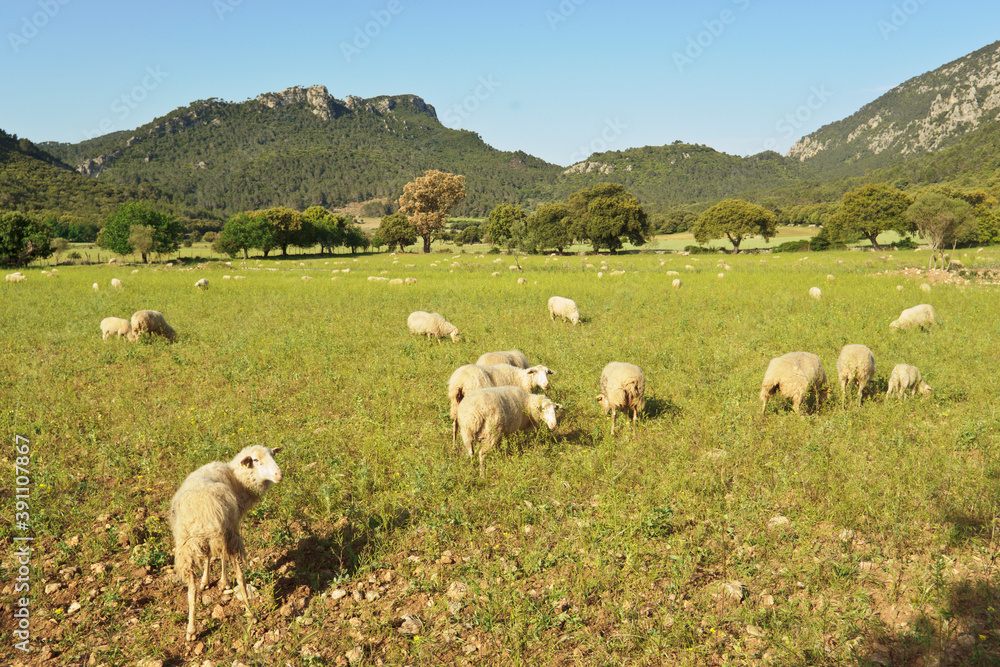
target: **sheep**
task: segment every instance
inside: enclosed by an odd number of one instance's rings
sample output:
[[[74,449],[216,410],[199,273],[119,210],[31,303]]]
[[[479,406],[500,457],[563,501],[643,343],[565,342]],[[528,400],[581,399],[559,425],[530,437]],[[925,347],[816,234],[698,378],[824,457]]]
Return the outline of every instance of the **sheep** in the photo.
[[[208,289],[209,285],[209,280],[202,278],[195,282],[195,287],[201,289]]]
[[[100,289],[100,288],[99,284],[95,282],[94,284],[93,282],[92,289],[95,291],[99,291]]]
[[[103,339],[105,340],[112,335],[123,336],[128,337],[131,332],[131,325],[130,321],[122,318],[114,317],[103,318],[100,324]]]
[[[479,475],[484,477],[484,462],[486,454],[497,446],[502,436],[535,427],[541,420],[552,430],[557,426],[556,411],[563,408],[543,395],[530,394],[519,387],[511,386],[499,386],[472,390],[459,405],[457,419],[467,454],[472,459],[475,454],[475,444],[479,442]]]
[[[896,330],[914,327],[918,327],[922,330],[927,329],[935,325],[935,312],[933,307],[929,304],[919,304],[919,305],[903,310],[898,318],[889,324],[890,328]]]
[[[445,335],[450,336],[453,342],[459,342],[460,338],[458,329],[452,324],[446,321],[443,316],[437,313],[429,313],[422,311],[415,311],[408,316],[407,323],[409,329],[411,333],[421,335],[426,335],[429,340],[432,336],[440,342],[440,337]]]
[[[672,287],[675,289],[679,289],[682,285],[682,280],[678,278],[674,278],[672,281]]]
[[[814,286],[809,289],[809,296],[814,299],[820,300],[822,296],[822,292],[820,288]]]
[[[928,293],[932,290],[931,286],[927,283],[922,283],[920,286],[921,291],[927,292]]]
[[[303,276],[302,275],[301,280],[306,281],[314,280],[312,276]]]
[[[470,391],[485,387],[516,386],[530,393],[536,386],[544,390],[548,388],[548,376],[556,373],[545,366],[539,365],[524,369],[505,363],[491,365],[464,365],[455,370],[448,381],[448,393],[450,404],[450,415],[453,422],[453,443],[457,440],[458,425],[457,412],[461,403]]]
[[[227,589],[226,560],[232,561],[239,590],[248,614],[252,614],[241,565],[246,556],[244,544],[240,531],[240,520],[272,484],[282,481],[282,473],[273,456],[282,448],[270,449],[262,446],[251,446],[243,449],[229,462],[218,461],[206,464],[188,475],[172,498],[169,514],[169,520],[174,542],[174,566],[177,577],[188,586],[188,624],[186,630],[186,641],[195,641],[195,565],[204,563],[200,589],[207,589],[210,562],[214,557],[221,560],[220,589]]]
[[[908,392],[912,397],[918,390],[922,395],[929,396],[933,392],[932,388],[923,381],[919,369],[915,366],[904,364],[897,364],[893,369],[889,379],[888,388],[886,395],[887,399],[895,392],[901,400],[905,397]]]
[[[519,368],[528,369],[531,365],[525,355],[518,350],[510,350],[508,351],[488,352],[480,356],[475,363],[476,365],[485,366],[501,364],[507,364]]]
[[[517,281],[518,286],[519,285],[523,285],[528,283],[527,279],[522,277],[519,277]]]
[[[768,400],[774,394],[780,391],[781,395],[792,400],[795,411],[801,415],[800,405],[812,392],[817,396],[817,410],[830,393],[826,386],[827,377],[818,356],[805,352],[792,352],[771,360],[766,370],[759,396],[762,402],[762,416],[765,412]]]
[[[131,318],[131,330],[128,335],[128,339],[133,342],[139,340],[144,333],[163,336],[173,343],[176,337],[174,329],[167,323],[163,315],[159,311],[149,310],[141,310],[134,313]]]
[[[123,285],[121,281],[117,278],[113,278],[110,282],[111,286],[116,289],[121,289]]]
[[[394,286],[403,285],[404,283],[403,279],[399,278],[395,278],[390,280],[389,280],[387,284],[391,286]]]
[[[6,282],[20,282],[27,277],[22,274],[20,271],[9,274],[6,275]]]
[[[858,405],[861,405],[863,392],[867,384],[875,378],[876,372],[876,366],[874,356],[871,350],[866,346],[858,344],[850,344],[843,347],[836,363],[837,374],[842,392],[842,405],[846,408],[846,396],[847,386],[854,381],[858,384]]]
[[[554,320],[556,316],[558,316],[572,322],[574,326],[578,324],[580,320],[580,315],[577,306],[573,300],[566,298],[557,296],[553,296],[548,301],[548,309],[550,316],[550,320]]]
[[[415,284],[419,281],[415,278],[411,277],[407,277],[404,281],[405,285],[409,285]]]
[[[611,434],[614,434],[616,410],[631,410],[633,425],[637,420],[638,412],[645,407],[645,378],[641,369],[634,364],[622,362],[609,362],[602,371],[600,378],[600,393],[596,398],[606,415],[611,412],[612,419]]]

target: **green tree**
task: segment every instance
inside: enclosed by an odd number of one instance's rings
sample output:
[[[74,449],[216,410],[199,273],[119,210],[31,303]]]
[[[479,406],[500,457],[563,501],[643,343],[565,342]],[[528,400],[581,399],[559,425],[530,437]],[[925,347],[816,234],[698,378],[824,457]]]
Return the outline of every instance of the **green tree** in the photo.
[[[287,249],[291,245],[302,247],[312,245],[313,241],[307,238],[309,232],[303,234],[303,217],[301,213],[288,207],[279,206],[258,211],[254,214],[266,220],[272,231],[275,247],[281,247],[283,257],[288,255]]]
[[[68,240],[62,237],[52,238],[51,246],[55,257],[56,264],[58,264],[60,255],[68,248],[69,244]]]
[[[466,197],[465,177],[435,170],[426,170],[424,175],[405,185],[404,190],[398,201],[399,210],[408,216],[418,235],[423,238],[423,251],[430,254],[433,234],[444,227],[448,212]]]
[[[398,212],[382,217],[378,230],[378,234],[391,251],[398,246],[399,250],[403,251],[404,247],[412,245],[416,242],[418,235],[416,230],[410,222],[409,218],[405,214]]]
[[[314,206],[306,209],[302,214],[303,222],[303,228],[311,227],[311,233],[314,243],[320,244],[320,251],[332,253],[334,248],[343,244],[346,228],[350,219],[345,215],[335,214],[320,206]]]
[[[726,199],[707,209],[697,220],[690,230],[699,244],[714,239],[726,237],[734,247],[733,253],[738,253],[743,239],[760,235],[767,241],[775,236],[777,228],[777,218],[774,213],[758,205],[739,199]]]
[[[595,252],[603,248],[615,251],[623,247],[625,239],[636,246],[642,245],[648,240],[651,230],[649,219],[638,200],[621,185],[614,183],[600,183],[592,187],[578,191],[571,196],[568,206],[570,217],[568,228],[571,235],[578,240],[592,244]]]
[[[541,250],[554,249],[561,253],[571,242],[568,226],[570,215],[568,207],[562,203],[542,204],[528,219],[528,232],[529,242],[534,249]]]
[[[129,245],[133,248],[133,252],[139,252],[145,262],[153,247],[154,243],[154,227],[146,225],[133,225],[130,229],[128,241]]]
[[[366,248],[370,245],[370,241],[362,229],[356,224],[351,224],[346,227],[343,244],[350,250],[351,254],[355,254],[358,249]]]
[[[145,263],[149,252],[164,254],[176,251],[179,247],[184,234],[183,226],[172,216],[155,210],[149,203],[139,201],[122,204],[105,219],[103,227],[97,238],[97,245],[119,254],[130,254],[135,251],[129,241],[132,226],[147,226],[152,228],[153,241],[149,249],[140,255]]]
[[[913,226],[905,214],[912,201],[906,194],[894,187],[883,183],[871,183],[847,192],[843,195],[839,213],[842,227],[846,233],[855,232],[868,239],[876,251],[881,249],[877,242],[877,236],[883,232],[892,230],[908,236],[914,230]]]
[[[11,267],[22,267],[34,260],[47,258],[53,253],[51,232],[41,221],[20,212],[16,211],[0,214],[0,265]]]
[[[503,203],[495,207],[490,214],[485,229],[492,245],[497,246],[506,245],[509,249],[513,246],[515,239],[515,228],[520,222],[523,229],[523,223],[527,217],[524,211],[516,204]]]
[[[265,257],[277,244],[272,226],[267,219],[256,212],[245,212],[235,214],[227,221],[222,231],[217,237],[212,247],[215,251],[236,257],[239,252],[243,253],[244,260],[248,258],[248,250],[253,249],[258,249],[262,251]]]
[[[931,252],[928,268],[933,267],[940,256],[942,268],[947,268],[941,248],[950,244],[954,247],[962,236],[974,233],[977,221],[971,205],[962,199],[939,192],[930,191],[918,195],[906,211],[906,217],[930,246]]]

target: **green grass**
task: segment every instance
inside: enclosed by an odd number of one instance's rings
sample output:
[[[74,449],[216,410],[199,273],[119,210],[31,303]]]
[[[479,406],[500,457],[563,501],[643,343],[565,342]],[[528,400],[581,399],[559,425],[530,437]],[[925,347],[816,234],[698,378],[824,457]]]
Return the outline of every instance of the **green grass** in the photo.
[[[31,269],[25,283],[3,285],[0,389],[5,463],[12,464],[15,434],[31,439],[31,520],[36,542],[33,626],[63,665],[96,652],[98,662],[125,664],[144,658],[305,664],[333,664],[355,645],[386,664],[762,664],[869,664],[884,657],[902,665],[945,655],[962,665],[1000,660],[993,528],[1000,496],[996,365],[1000,314],[995,285],[937,286],[927,295],[916,280],[884,273],[925,264],[926,253],[835,253],[682,257],[670,254],[520,258],[523,274],[508,271],[509,258],[489,255],[370,255],[208,263],[204,268],[63,266],[52,280]],[[251,444],[286,447],[279,458],[286,476],[243,521],[260,624],[249,629],[237,610],[225,621],[210,620],[211,606],[198,608],[203,656],[183,643],[186,596],[168,577],[172,546],[166,520],[170,497],[188,471]],[[452,371],[487,351],[513,348],[557,371],[546,394],[564,406],[559,426],[513,437],[486,458],[487,478],[451,444],[446,383]],[[759,386],[769,359],[794,349],[815,352],[836,385],[835,356],[847,342],[869,345],[878,362],[877,392],[842,410],[838,387],[820,413],[799,418],[779,399],[760,417]],[[601,367],[612,359],[637,363],[647,375],[647,410],[634,430],[623,419],[615,437],[595,401]],[[101,341],[99,321],[144,308],[160,309],[179,334],[177,343]],[[916,364],[935,391],[931,399],[884,401],[885,382],[894,363]],[[407,333],[405,319],[412,310],[438,311],[462,330],[462,343],[427,341]],[[925,301],[935,306],[940,326],[929,334],[892,332],[887,325],[902,309]],[[584,319],[579,326],[548,320],[545,303],[554,294],[574,298]],[[78,584],[46,596],[42,586],[75,564]],[[325,598],[335,588],[378,591],[369,603]],[[425,629],[415,638],[395,630],[404,614],[419,615]],[[996,266],[989,250],[959,255],[967,266]],[[367,281],[369,275],[418,278],[412,287]],[[456,612],[447,593],[456,580],[469,587]],[[746,588],[742,601],[728,598],[722,585],[736,580]],[[135,568],[147,568],[154,584],[144,595]],[[286,617],[278,608],[301,597],[306,607]],[[0,575],[10,582],[15,565],[8,548]],[[625,275],[595,275],[601,259]],[[21,535],[9,522],[0,522],[0,538]],[[14,517],[13,496],[3,494],[4,517]],[[77,598],[84,606],[71,621],[66,607]],[[770,530],[767,522],[780,514],[791,524]],[[683,287],[674,291],[668,271],[680,271]],[[105,574],[92,574],[92,563],[113,564]],[[812,285],[823,288],[822,301],[807,298]],[[202,276],[212,284],[204,293],[192,286]],[[13,643],[5,621],[0,640]]]

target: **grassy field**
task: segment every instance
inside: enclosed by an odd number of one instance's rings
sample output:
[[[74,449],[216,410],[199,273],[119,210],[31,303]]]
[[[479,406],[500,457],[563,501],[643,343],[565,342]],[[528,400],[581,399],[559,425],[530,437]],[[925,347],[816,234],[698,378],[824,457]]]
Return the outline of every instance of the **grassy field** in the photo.
[[[652,253],[607,257],[521,257],[522,274],[507,270],[512,258],[487,255],[371,255],[165,266],[63,266],[54,280],[31,268],[26,282],[2,285],[1,457],[13,482],[17,436],[30,440],[28,531],[17,528],[14,484],[2,485],[0,657],[33,665],[125,665],[149,658],[170,665],[447,665],[978,665],[1000,663],[998,541],[1000,303],[995,284],[941,284],[906,268],[926,265],[923,252],[682,256]],[[227,460],[249,443],[285,447],[278,459],[286,476],[243,521],[257,623],[244,620],[240,603],[211,588],[199,604],[198,642],[184,643],[187,597],[172,575],[172,543],[166,521],[170,498],[188,472],[211,460]],[[518,435],[487,457],[485,480],[451,442],[446,383],[451,371],[488,351],[514,348],[555,370],[547,395],[564,406],[558,428]],[[769,359],[796,349],[817,353],[835,386],[837,353],[848,342],[868,345],[877,359],[878,379],[862,406],[841,407],[839,386],[818,413],[799,418],[779,399],[760,416],[759,386]],[[647,407],[635,429],[622,419],[614,437],[595,400],[601,368],[612,359],[639,364],[647,376]],[[160,309],[179,334],[176,343],[101,340],[99,321],[145,308]],[[17,561],[13,538],[34,535],[30,567],[30,655],[14,650]],[[462,330],[461,343],[428,341],[408,334],[405,317],[413,310],[439,311]],[[931,398],[884,400],[889,371],[897,362],[917,365],[935,392]],[[925,301],[936,308],[939,326],[929,333],[889,331],[900,310]],[[545,300],[556,294],[575,299],[584,318],[579,326],[548,320]],[[968,268],[998,267],[999,248],[959,255]],[[391,286],[367,277],[418,278],[415,285]],[[824,290],[820,301],[807,297],[811,285]],[[202,276],[212,284],[206,292],[192,287]]]

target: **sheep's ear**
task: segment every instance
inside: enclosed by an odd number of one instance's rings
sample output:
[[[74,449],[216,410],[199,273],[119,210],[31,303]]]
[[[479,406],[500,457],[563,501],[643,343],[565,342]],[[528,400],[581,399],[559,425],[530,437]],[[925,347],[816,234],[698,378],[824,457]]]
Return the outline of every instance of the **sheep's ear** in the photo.
[[[253,468],[253,457],[249,455],[241,460],[240,464],[244,467],[249,468]]]
[[[556,372],[555,371],[551,369],[546,367],[546,370],[547,374],[552,375],[556,374]]]
[[[599,401],[603,399],[604,398],[603,394],[600,394],[596,396],[595,400]]]
[[[272,454],[276,454],[282,451],[284,449],[283,445],[278,447],[274,448],[271,450]]]
[[[563,409],[563,405],[561,404],[554,404],[554,408],[557,410],[561,410]]]

